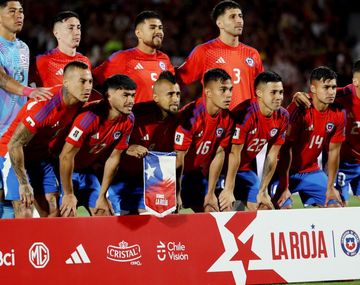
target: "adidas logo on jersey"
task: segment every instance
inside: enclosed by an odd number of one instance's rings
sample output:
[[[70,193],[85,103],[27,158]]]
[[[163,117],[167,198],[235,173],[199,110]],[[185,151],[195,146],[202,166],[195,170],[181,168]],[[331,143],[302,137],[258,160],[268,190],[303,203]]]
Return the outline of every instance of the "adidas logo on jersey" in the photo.
[[[80,245],[77,246],[75,251],[71,254],[71,257],[66,260],[65,263],[68,264],[76,264],[91,263],[91,262],[87,254],[84,249],[84,248],[81,243]]]
[[[145,141],[149,141],[149,134],[147,134],[140,140]]]
[[[62,76],[64,72],[63,69],[64,68],[60,68],[55,74],[59,76]]]
[[[226,63],[224,59],[222,58],[224,57],[219,57],[216,61],[216,63],[223,64],[225,64]]]
[[[142,70],[145,68],[140,64],[142,63],[138,63],[134,68],[136,70]]]

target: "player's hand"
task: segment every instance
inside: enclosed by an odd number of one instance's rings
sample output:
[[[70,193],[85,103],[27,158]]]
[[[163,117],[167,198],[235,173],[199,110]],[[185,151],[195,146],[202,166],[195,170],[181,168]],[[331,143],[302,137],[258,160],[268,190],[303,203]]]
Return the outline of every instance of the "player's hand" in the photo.
[[[292,101],[295,102],[296,105],[299,106],[306,108],[310,108],[311,106],[310,97],[308,93],[302,92],[296,92],[293,96],[293,97]]]
[[[211,194],[207,193],[204,199],[204,212],[218,212],[220,211],[218,203],[218,200],[215,194]]]
[[[344,205],[340,195],[340,193],[336,188],[332,186],[333,187],[328,188],[326,192],[326,194],[325,207],[332,206],[334,207],[339,206],[343,207]],[[329,201],[332,200],[333,200],[337,202],[338,203],[334,204],[329,205]]]
[[[267,192],[268,191],[262,191],[258,193],[257,198],[257,209],[260,210],[269,210],[274,209],[274,207],[271,201],[271,197],[270,196]]]
[[[133,156],[137,158],[142,158],[148,154],[148,149],[146,147],[139,145],[130,145],[127,150],[126,153],[128,155]]]
[[[62,198],[62,203],[60,206],[60,215],[64,217],[73,217],[77,216],[77,199],[75,195],[73,194],[64,194],[64,195]]]
[[[235,198],[233,192],[225,189],[220,193],[219,198],[220,211],[232,211],[234,206],[235,200]]]
[[[110,216],[114,215],[114,211],[112,207],[111,203],[107,198],[103,196],[99,196],[99,197],[96,202],[94,214],[97,216]]]
[[[27,97],[31,98],[37,101],[45,100],[47,99],[51,99],[53,95],[52,91],[51,93],[50,90],[52,88],[39,87],[41,88],[32,88],[26,87],[24,88],[28,91],[23,91],[24,94],[28,93]]]
[[[275,195],[272,200],[272,202],[276,209],[281,209],[284,204],[290,197],[291,200],[291,193],[289,189],[288,188],[283,191],[279,191],[279,188],[277,191]],[[277,195],[277,193],[282,193],[279,195]]]
[[[32,186],[29,184],[23,184],[19,186],[20,198],[21,202],[24,204],[26,208],[31,208],[34,202],[34,195]]]

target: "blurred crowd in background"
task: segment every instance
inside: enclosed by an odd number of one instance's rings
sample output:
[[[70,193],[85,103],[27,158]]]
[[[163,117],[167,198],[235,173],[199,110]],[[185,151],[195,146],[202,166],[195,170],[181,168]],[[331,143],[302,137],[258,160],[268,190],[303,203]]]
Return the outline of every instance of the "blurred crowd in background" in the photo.
[[[303,1],[277,0],[240,0],[245,22],[241,41],[254,47],[260,52],[266,69],[272,69],[282,76],[286,93],[289,99],[295,90],[305,90],[308,73],[316,66],[326,65],[332,68],[339,74],[338,85],[342,86],[351,83],[351,74],[352,62],[360,58],[360,1],[317,0]],[[25,22],[23,32],[18,36],[29,45],[32,57],[54,47],[56,43],[52,33],[52,19],[60,10],[73,10],[80,14],[82,27],[82,39],[79,51],[88,56],[95,67],[116,50],[130,48],[136,45],[133,23],[136,15],[143,10],[155,10],[162,16],[165,34],[162,50],[169,55],[174,66],[179,66],[194,47],[217,36],[217,28],[210,18],[211,8],[219,1],[215,0],[133,0],[102,0],[42,1],[24,0]]]

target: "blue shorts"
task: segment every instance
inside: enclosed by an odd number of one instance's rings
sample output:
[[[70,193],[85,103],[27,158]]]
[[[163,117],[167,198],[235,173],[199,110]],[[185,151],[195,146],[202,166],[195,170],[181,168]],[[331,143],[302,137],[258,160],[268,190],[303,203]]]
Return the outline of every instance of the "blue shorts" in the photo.
[[[53,193],[59,191],[59,186],[56,174],[52,163],[47,161],[41,161],[27,164],[26,163],[26,167],[30,183],[34,190],[34,196],[43,195],[47,193]],[[19,189],[19,184],[14,170],[11,164],[9,155],[7,153],[5,157],[0,157],[0,165],[2,180],[4,188],[5,195],[5,199],[11,201],[16,200],[20,200]]]
[[[202,207],[204,203],[204,198],[208,191],[208,181],[201,171],[194,171],[183,175],[181,183],[182,183],[181,192],[181,196],[184,209],[185,208]]]
[[[127,211],[135,210],[140,209],[145,209],[144,201],[144,197],[143,180],[140,178],[133,178],[123,179],[113,182],[109,188],[108,193],[108,198],[112,205],[115,214],[120,214],[122,210]]]
[[[314,206],[319,205],[324,206],[326,199],[327,183],[328,179],[327,175],[321,170],[314,171],[305,173],[297,173],[289,175],[289,189],[292,194],[298,192],[304,206]],[[284,207],[292,204],[291,198],[284,202],[283,208]],[[276,188],[278,184],[278,180],[272,184],[271,188],[277,189]],[[329,201],[329,205],[335,203],[335,201]],[[274,194],[272,190],[272,194]]]
[[[78,201],[77,206],[84,206],[90,208],[95,208],[97,200],[99,196],[101,186],[98,179],[96,175],[91,173],[82,173],[74,172],[72,176],[72,181],[73,185],[74,193]],[[61,189],[60,206],[62,202],[62,197],[64,194],[63,189]]]
[[[259,190],[260,184],[259,178],[258,177],[256,173],[250,170],[248,171],[241,171],[236,174],[236,179],[235,184],[234,195],[236,200],[240,200],[245,202],[257,203],[257,195]]]
[[[345,162],[341,162],[339,168],[336,181],[336,185],[335,187],[339,190],[344,201],[348,201],[349,199],[349,186],[350,184],[354,195],[359,196],[360,196],[360,164],[354,164]]]

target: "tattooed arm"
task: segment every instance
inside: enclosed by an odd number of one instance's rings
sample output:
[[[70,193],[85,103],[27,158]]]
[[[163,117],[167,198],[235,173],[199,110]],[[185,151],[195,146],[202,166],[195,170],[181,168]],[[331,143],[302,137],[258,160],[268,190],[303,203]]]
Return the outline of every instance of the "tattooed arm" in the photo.
[[[34,200],[33,190],[29,182],[26,172],[25,165],[23,148],[26,144],[30,142],[34,135],[26,128],[22,122],[20,122],[15,131],[8,144],[8,150],[11,162],[19,183],[20,200],[27,206],[25,207],[30,207]]]
[[[26,96],[30,98],[41,99],[49,99],[52,97],[52,93],[48,90],[51,88],[32,88],[25,86],[24,86],[17,81],[6,73],[3,67],[0,66],[0,88],[3,89],[8,92],[11,93],[21,96]]]

